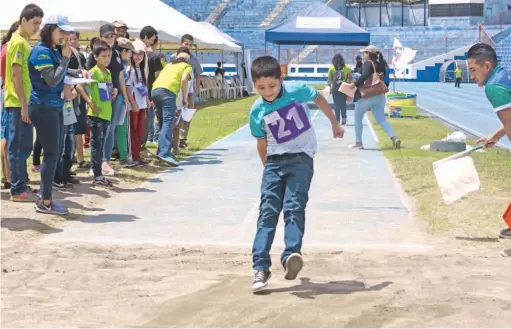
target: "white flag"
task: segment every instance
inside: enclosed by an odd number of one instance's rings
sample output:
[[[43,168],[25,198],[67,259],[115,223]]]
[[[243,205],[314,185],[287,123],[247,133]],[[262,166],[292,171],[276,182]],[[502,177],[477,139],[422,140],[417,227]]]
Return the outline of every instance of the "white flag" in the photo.
[[[415,56],[417,51],[413,49],[409,48],[403,46],[397,38],[394,38],[393,48],[394,52],[394,56],[392,61],[394,68],[395,73],[395,77],[402,77],[402,74],[407,65],[413,60]]]

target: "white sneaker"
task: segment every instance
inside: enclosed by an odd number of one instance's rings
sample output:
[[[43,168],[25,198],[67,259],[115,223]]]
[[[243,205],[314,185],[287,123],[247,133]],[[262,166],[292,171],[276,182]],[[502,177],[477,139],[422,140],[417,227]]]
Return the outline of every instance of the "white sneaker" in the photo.
[[[284,278],[287,280],[292,280],[296,279],[297,276],[303,267],[303,259],[300,254],[296,253],[293,253],[286,259],[284,267],[285,267],[285,274]]]

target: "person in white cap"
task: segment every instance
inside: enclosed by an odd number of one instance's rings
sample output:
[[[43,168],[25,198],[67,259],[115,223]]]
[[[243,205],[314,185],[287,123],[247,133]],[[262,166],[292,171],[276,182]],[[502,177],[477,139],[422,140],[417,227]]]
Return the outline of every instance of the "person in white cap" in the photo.
[[[32,88],[28,112],[44,151],[44,156],[40,172],[41,178],[41,197],[35,204],[36,212],[65,215],[69,210],[52,199],[52,187],[57,166],[63,153],[64,121],[63,112],[64,100],[62,96],[65,87],[64,78],[66,74],[78,77],[89,78],[88,71],[67,69],[71,55],[70,42],[70,33],[76,31],[70,25],[66,16],[52,15],[46,21],[40,33],[40,40],[31,51],[29,58],[29,71]]]
[[[369,80],[375,72],[380,76],[381,81],[384,81],[384,77],[386,73],[386,63],[379,49],[372,44],[360,50],[363,54],[364,60],[360,77],[354,82],[350,84],[351,88],[356,88],[354,97],[355,107],[355,144],[350,145],[350,148],[364,149],[362,141],[363,121],[366,111],[371,110],[377,123],[383,128],[392,141],[394,148],[399,149],[401,145],[401,142],[394,132],[392,127],[385,117],[385,109],[386,99],[384,93],[378,94],[371,97],[363,97],[360,90],[364,85],[365,82]]]
[[[113,22],[113,24],[115,28],[115,32],[118,38],[122,37],[124,38],[128,38],[127,32],[128,28],[127,24],[125,22],[121,20],[116,20],[118,21]]]

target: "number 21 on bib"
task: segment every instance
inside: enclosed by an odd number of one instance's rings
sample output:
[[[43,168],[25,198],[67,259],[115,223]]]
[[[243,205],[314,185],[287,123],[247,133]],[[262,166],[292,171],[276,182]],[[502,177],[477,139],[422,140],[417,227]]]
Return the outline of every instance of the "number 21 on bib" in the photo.
[[[309,130],[311,126],[307,113],[303,105],[297,102],[294,102],[276,111],[267,114],[264,118],[265,122],[278,145],[295,139],[305,132]]]

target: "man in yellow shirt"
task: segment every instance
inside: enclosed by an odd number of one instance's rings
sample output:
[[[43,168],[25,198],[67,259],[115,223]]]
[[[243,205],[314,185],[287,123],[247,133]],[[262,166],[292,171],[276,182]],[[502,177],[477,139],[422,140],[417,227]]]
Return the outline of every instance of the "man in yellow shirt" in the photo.
[[[177,97],[180,90],[183,96],[183,108],[188,108],[188,83],[192,74],[192,67],[190,64],[191,51],[185,47],[181,47],[170,64],[166,65],[155,81],[151,92],[153,101],[157,110],[162,113],[162,118],[161,127],[157,152],[157,158],[172,166],[177,167],[179,164],[175,158],[171,151],[172,144],[173,124],[174,119],[177,108]]]
[[[29,38],[39,31],[41,22],[44,14],[41,8],[34,4],[29,4],[22,10],[19,21],[20,27],[12,36],[7,48],[6,61],[5,107],[8,118],[9,139],[8,144],[8,155],[11,172],[11,200],[17,202],[33,202],[37,201],[37,196],[29,192],[26,185],[28,179],[27,166],[26,162],[32,150],[33,134],[33,128],[28,115],[28,104],[30,99],[31,83],[29,76],[28,60],[31,49],[28,42]]]
[[[462,75],[462,70],[460,66],[458,65],[456,65],[455,74],[455,87],[461,88],[460,87],[460,86]]]

